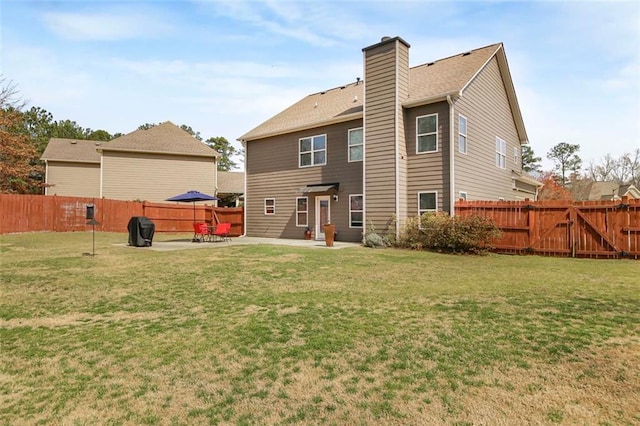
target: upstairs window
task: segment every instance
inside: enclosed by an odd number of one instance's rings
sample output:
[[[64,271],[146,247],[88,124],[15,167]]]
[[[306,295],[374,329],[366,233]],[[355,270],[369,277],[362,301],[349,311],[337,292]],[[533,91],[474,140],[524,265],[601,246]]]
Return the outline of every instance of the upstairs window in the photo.
[[[363,161],[363,128],[357,129],[352,129],[348,131],[348,162]]]
[[[517,167],[518,166],[520,165],[519,160],[519,149],[518,147],[514,147],[513,151],[514,161]]]
[[[437,152],[437,140],[438,118],[437,114],[425,115],[417,118],[417,133],[416,137],[417,153]]]
[[[465,116],[459,115],[459,121],[458,125],[459,135],[458,143],[459,147],[459,152],[467,154],[467,120]]]
[[[350,228],[363,228],[363,195],[350,195],[350,204],[349,208],[350,222]]]
[[[326,135],[318,135],[313,137],[301,138],[299,141],[299,167],[306,167],[322,165],[326,165]]]
[[[505,141],[498,137],[496,137],[495,147],[496,155],[495,159],[496,163],[496,167],[504,169],[506,168],[506,152],[507,150]]]
[[[420,216],[425,213],[430,212],[437,212],[437,191],[431,191],[429,192],[418,192],[418,215]]]

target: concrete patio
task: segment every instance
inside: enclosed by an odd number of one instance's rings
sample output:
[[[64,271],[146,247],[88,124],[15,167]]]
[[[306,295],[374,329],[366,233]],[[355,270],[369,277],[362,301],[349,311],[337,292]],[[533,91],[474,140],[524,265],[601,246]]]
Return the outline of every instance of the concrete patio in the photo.
[[[151,247],[136,247],[128,246],[126,242],[116,245],[139,250],[165,251],[195,249],[211,249],[242,245],[252,245],[261,244],[280,245],[318,249],[326,249],[333,250],[346,248],[361,247],[360,243],[334,241],[334,247],[327,247],[324,241],[297,239],[263,238],[255,237],[232,237],[230,241],[222,242],[192,242],[191,238],[186,238],[176,235],[174,239],[169,235],[156,235]]]

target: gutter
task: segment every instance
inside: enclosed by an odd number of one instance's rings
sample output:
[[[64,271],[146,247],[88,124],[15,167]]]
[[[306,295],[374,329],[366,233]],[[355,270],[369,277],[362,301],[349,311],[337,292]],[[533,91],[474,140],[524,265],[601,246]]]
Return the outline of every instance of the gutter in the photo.
[[[449,105],[449,122],[450,126],[449,133],[449,159],[450,163],[449,167],[450,189],[450,216],[453,217],[455,216],[455,169],[454,165],[455,153],[455,146],[454,139],[455,141],[454,128],[454,102],[451,97],[451,95],[447,95],[446,99]]]

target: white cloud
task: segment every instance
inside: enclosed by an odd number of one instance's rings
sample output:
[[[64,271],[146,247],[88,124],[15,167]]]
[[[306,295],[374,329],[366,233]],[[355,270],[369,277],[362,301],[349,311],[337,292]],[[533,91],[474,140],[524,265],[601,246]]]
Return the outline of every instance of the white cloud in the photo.
[[[61,38],[71,40],[94,41],[110,41],[153,37],[171,30],[171,25],[165,20],[150,10],[113,9],[109,11],[99,12],[48,12],[43,15],[42,19],[52,32]]]

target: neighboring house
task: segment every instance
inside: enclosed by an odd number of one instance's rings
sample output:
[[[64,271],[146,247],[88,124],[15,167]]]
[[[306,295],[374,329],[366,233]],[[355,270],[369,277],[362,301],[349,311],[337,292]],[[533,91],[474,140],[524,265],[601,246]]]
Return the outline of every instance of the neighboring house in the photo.
[[[409,69],[409,44],[400,38],[384,38],[380,43],[364,48],[364,80],[310,95],[238,138],[245,147],[246,181],[245,203],[247,236],[303,238],[305,227],[313,228],[316,239],[324,239],[322,224],[329,221],[336,225],[338,241],[359,241],[371,225],[381,232],[398,233],[407,218],[431,211],[451,211],[456,200],[513,200],[534,195],[537,187],[521,170],[521,145],[527,143],[527,137],[502,43],[495,44]]]
[[[222,200],[226,201],[226,206],[240,206],[244,200],[244,172],[233,172],[217,171],[217,190],[216,195]],[[217,205],[222,206],[220,202]]]
[[[108,142],[102,143],[56,139],[51,140],[42,157],[47,164],[46,195],[55,194],[88,197],[100,197],[124,200],[144,200],[154,202],[163,202],[166,198],[191,190],[213,194],[216,189],[217,160],[219,154],[171,122],[166,122],[146,130],[137,130]],[[89,169],[94,173],[91,179],[86,178]],[[96,165],[98,177],[95,177]]]
[[[41,158],[45,163],[45,195],[100,197],[100,154],[96,151],[101,142],[85,140],[77,140],[57,138],[51,138]]]
[[[627,197],[635,199],[640,198],[640,192],[633,184],[625,185],[619,185],[618,183],[610,181],[599,181],[595,182],[592,182],[588,195],[588,200],[611,200],[620,199],[623,197]]]

